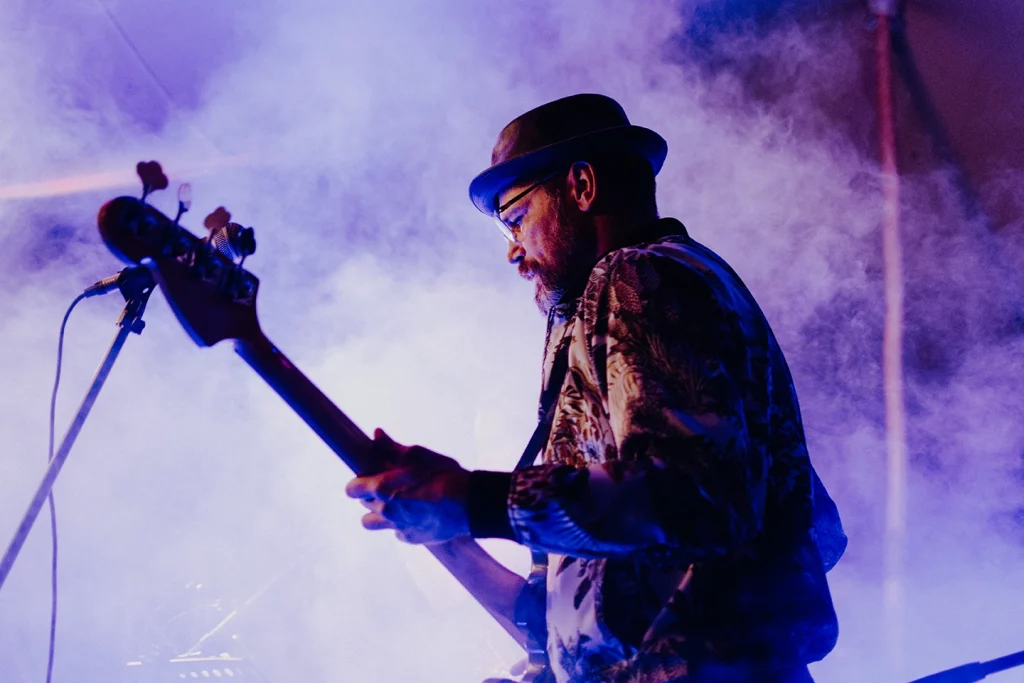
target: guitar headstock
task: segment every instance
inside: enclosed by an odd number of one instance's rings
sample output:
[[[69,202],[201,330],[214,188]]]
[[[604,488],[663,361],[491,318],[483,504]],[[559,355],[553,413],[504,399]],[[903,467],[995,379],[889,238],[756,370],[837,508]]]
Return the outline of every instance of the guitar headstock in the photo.
[[[98,216],[99,231],[104,242],[117,257],[129,264],[136,264],[148,259],[156,280],[181,324],[196,343],[202,346],[210,346],[224,339],[254,339],[261,335],[256,312],[256,300],[259,280],[233,260],[239,253],[216,243],[218,235],[230,235],[230,230],[244,234],[245,240],[234,240],[222,236],[220,241],[233,245],[242,244],[241,259],[256,250],[252,230],[228,222],[231,216],[221,207],[207,218],[214,225],[208,238],[200,238],[177,224],[184,210],[180,192],[178,218],[172,220],[144,201],[149,191],[166,188],[167,182],[161,170],[154,183],[156,161],[138,165],[144,187],[143,199],[124,196],[111,200],[100,209]]]

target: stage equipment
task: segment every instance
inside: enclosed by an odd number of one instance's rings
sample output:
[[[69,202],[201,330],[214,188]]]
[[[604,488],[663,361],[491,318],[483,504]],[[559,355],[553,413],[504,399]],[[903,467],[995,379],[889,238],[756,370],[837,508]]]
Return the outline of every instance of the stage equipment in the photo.
[[[125,269],[116,275],[100,281],[85,290],[82,296],[86,297],[107,293],[117,287],[125,298],[126,304],[116,323],[118,331],[105,357],[101,362],[87,393],[74,417],[61,445],[51,460],[40,484],[0,563],[0,590],[9,574],[15,561],[27,538],[82,427],[106,380],[121,349],[130,333],[141,334],[145,324],[142,318],[146,305],[155,285],[151,271],[145,266],[136,265]],[[137,169],[144,186],[143,198],[138,202],[143,205],[146,195],[160,184],[160,180],[144,173],[143,164]],[[167,187],[167,181],[161,172],[163,187]]]
[[[982,680],[991,674],[1003,671],[1020,666],[1024,666],[1024,650],[1015,653],[983,662],[974,662],[911,681],[911,683],[975,683]]]
[[[210,346],[222,340],[234,340],[236,352],[255,370],[354,472],[362,476],[381,470],[385,465],[370,438],[323,394],[262,332],[256,313],[256,298],[260,280],[240,266],[243,260],[256,249],[252,228],[231,227],[230,215],[222,206],[203,221],[211,235],[200,239],[152,207],[132,197],[118,197],[103,205],[97,218],[101,237],[114,254],[130,265],[147,261],[169,304],[187,333],[200,346]],[[495,562],[475,541],[466,536],[426,547],[516,642],[525,647],[525,636],[510,618],[508,609],[522,579]],[[158,163],[145,164],[145,172],[162,179]],[[496,584],[508,590],[495,591]]]
[[[233,628],[239,615],[278,581],[279,576],[234,607],[229,606],[228,601],[212,593],[204,582],[191,581],[184,585],[184,594],[158,607],[150,619],[135,630],[148,641],[138,656],[126,662],[117,679],[121,683],[167,683],[196,680],[211,681],[219,679],[223,682],[236,680],[257,683],[267,683],[268,678],[254,662],[242,636]]]

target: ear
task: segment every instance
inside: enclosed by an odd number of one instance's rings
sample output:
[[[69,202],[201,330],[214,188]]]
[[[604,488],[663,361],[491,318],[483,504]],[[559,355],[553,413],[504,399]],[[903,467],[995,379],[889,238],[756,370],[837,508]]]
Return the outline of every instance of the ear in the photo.
[[[597,196],[597,190],[596,177],[592,165],[584,161],[578,161],[573,163],[569,170],[567,182],[568,197],[576,203],[578,209],[582,212],[589,212],[592,208]]]

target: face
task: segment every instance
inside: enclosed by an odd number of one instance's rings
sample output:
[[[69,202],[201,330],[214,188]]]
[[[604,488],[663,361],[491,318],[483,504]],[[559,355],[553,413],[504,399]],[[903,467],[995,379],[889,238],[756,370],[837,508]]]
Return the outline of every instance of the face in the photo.
[[[596,243],[595,233],[587,215],[579,210],[571,200],[567,200],[561,186],[564,182],[564,176],[560,175],[541,185],[513,203],[500,213],[500,218],[509,228],[515,239],[509,242],[508,261],[517,267],[520,275],[534,283],[536,303],[545,316],[566,292],[584,283],[593,265]],[[533,181],[514,186],[499,195],[497,203],[501,206],[531,187]]]

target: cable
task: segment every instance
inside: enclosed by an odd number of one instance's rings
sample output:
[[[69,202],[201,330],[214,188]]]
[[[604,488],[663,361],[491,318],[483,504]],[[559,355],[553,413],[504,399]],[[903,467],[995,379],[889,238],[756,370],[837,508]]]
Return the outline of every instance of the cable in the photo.
[[[56,515],[54,499],[52,489],[47,499],[51,520],[52,557],[51,568],[51,607],[48,657],[46,683],[51,683],[55,652],[55,639],[57,612],[57,566],[58,556]],[[84,293],[76,297],[67,310],[64,316],[59,333],[55,379],[50,402],[48,462],[54,458],[55,437],[55,408],[61,373],[63,344],[67,322],[75,306],[86,297]]]

